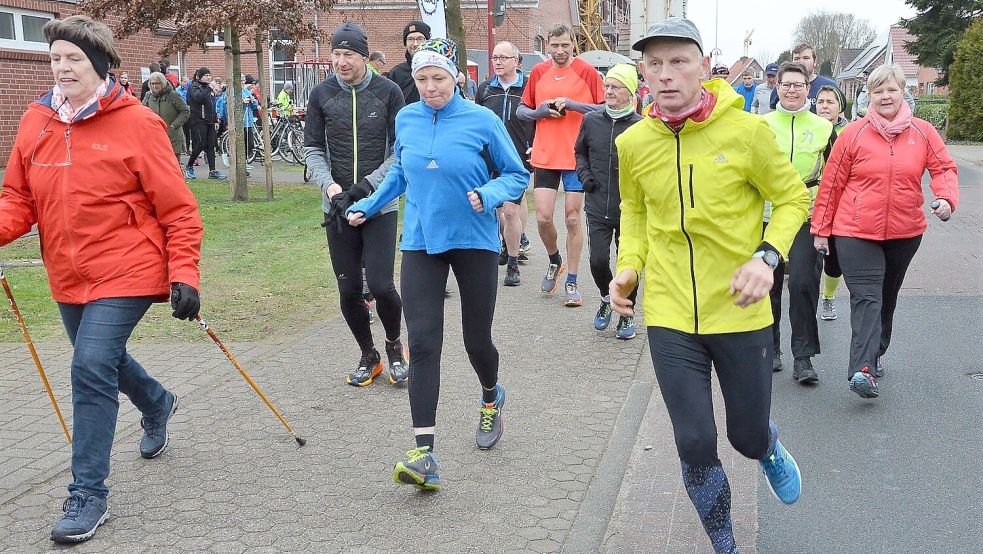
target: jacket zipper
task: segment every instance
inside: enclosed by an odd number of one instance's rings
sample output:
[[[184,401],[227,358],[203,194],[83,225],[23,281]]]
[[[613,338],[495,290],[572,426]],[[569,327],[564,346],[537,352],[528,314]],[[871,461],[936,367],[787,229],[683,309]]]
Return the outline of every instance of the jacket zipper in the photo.
[[[84,283],[85,288],[84,293],[84,300],[88,303],[90,291],[90,284],[84,279],[78,266],[78,255],[74,232],[68,232],[67,235],[69,239],[71,256],[71,264],[74,272],[80,283]],[[71,221],[68,203],[69,194],[68,187],[70,166],[64,168],[62,181],[62,185],[64,221],[67,222]],[[69,123],[64,133],[67,147],[70,155],[71,145],[70,136],[73,123]]]
[[[352,87],[352,102],[353,114],[352,118],[353,134],[353,159],[354,163],[353,170],[353,185],[357,183],[359,179],[358,174],[359,169],[358,166],[358,154],[357,111],[357,104],[355,87]]]
[[[677,180],[680,208],[680,227],[683,234],[687,241],[689,252],[690,274],[692,286],[694,317],[694,334],[699,334],[699,316],[697,296],[697,288],[695,276],[695,260],[694,249],[692,240],[685,227],[685,203],[682,182],[681,159],[681,145],[678,132],[674,132],[676,143],[676,156]]]
[[[790,163],[792,163],[794,168],[795,137],[795,132],[794,127],[795,119],[795,115],[791,115],[791,136],[790,159]]]
[[[431,157],[431,161],[433,161],[434,143],[435,145],[436,133],[437,113],[435,110],[432,116],[432,134],[429,155]]]
[[[892,183],[894,182],[894,156],[893,141],[889,142],[890,154],[890,169],[889,176]],[[888,187],[888,190],[886,206],[887,209],[886,214],[891,214],[891,191],[892,187]],[[884,240],[888,240],[888,234],[889,218],[885,217],[885,221],[884,234],[883,233]]]
[[[694,164],[690,163],[689,166],[689,186],[690,204],[691,208],[695,209],[695,202],[693,184]]]
[[[609,156],[608,179],[608,186],[606,202],[605,219],[609,219],[611,194],[611,187],[612,185],[611,180],[613,171],[612,170],[613,163],[614,139],[616,120],[612,119],[611,132],[609,142]]]

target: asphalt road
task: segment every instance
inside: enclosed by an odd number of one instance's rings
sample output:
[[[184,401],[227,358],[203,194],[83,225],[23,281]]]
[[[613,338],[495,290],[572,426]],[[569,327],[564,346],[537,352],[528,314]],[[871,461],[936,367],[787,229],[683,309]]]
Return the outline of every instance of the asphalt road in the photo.
[[[803,497],[791,508],[776,501],[762,481],[758,489],[759,553],[966,553],[983,551],[983,395],[983,232],[983,166],[960,162],[961,206],[951,222],[942,225],[934,217],[909,271],[896,314],[893,342],[885,358],[888,374],[880,381],[881,395],[877,400],[864,400],[848,390],[846,363],[850,338],[848,293],[842,284],[837,297],[838,321],[820,323],[823,354],[813,359],[822,380],[817,387],[807,389],[791,381],[791,358],[786,356],[786,371],[775,375],[773,416],[780,425],[783,441],[799,463],[803,477]],[[786,318],[783,339],[787,344],[788,326]]]

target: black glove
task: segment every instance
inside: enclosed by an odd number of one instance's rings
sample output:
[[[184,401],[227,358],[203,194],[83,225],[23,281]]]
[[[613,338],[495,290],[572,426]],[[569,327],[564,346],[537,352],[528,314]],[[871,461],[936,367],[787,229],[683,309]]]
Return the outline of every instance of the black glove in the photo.
[[[350,188],[347,192],[353,203],[371,195],[374,191],[373,189],[367,180],[363,178]]]
[[[586,180],[582,183],[583,189],[585,193],[590,193],[596,190],[598,185],[596,181],[592,178]]]
[[[336,234],[341,233],[348,224],[346,212],[353,203],[347,190],[336,194],[331,198],[327,221],[325,223],[325,227]]]
[[[171,294],[171,304],[173,311],[172,316],[178,319],[182,320],[186,319],[190,321],[194,319],[199,313],[200,309],[200,300],[198,291],[189,285],[178,282],[172,283]]]

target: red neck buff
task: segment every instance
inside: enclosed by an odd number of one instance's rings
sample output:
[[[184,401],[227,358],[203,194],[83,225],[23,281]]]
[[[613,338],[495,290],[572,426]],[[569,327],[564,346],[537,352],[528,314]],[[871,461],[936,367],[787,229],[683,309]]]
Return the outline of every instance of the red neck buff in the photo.
[[[680,131],[688,118],[698,123],[706,120],[712,112],[716,102],[716,96],[705,88],[701,88],[701,93],[700,100],[692,107],[679,114],[666,114],[661,111],[657,103],[653,103],[649,113],[651,117],[659,119],[668,125],[674,132]]]

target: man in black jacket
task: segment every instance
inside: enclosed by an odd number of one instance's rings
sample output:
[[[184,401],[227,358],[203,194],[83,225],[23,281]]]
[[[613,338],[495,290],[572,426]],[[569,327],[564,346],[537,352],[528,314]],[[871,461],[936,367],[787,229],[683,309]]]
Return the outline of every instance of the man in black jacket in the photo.
[[[218,179],[223,180],[228,177],[215,168],[215,150],[217,142],[217,132],[219,124],[215,108],[215,99],[210,70],[205,66],[196,71],[188,92],[187,98],[191,113],[189,121],[192,148],[185,171],[186,178],[195,180],[194,162],[201,153],[205,153],[209,169],[209,179]]]
[[[393,161],[396,113],[404,106],[403,96],[396,84],[368,70],[368,43],[364,31],[350,21],[339,26],[332,35],[332,64],[335,72],[312,90],[309,97],[305,122],[305,144],[306,162],[311,179],[320,186],[329,254],[338,283],[342,312],[362,352],[358,365],[348,374],[347,382],[354,386],[368,386],[382,371],[381,356],[374,346],[368,309],[363,300],[363,267],[368,288],[376,300],[376,310],[386,332],[386,351],[390,367],[390,382],[399,386],[406,382],[408,371],[400,340],[402,304],[393,282],[398,206],[396,199],[359,227],[348,225],[344,213],[354,202],[371,194],[381,183]]]
[[[411,68],[412,56],[420,45],[431,37],[431,28],[423,21],[415,20],[410,22],[403,28],[403,42],[406,49],[405,57],[406,61],[397,65],[390,70],[388,77],[401,88],[406,105],[418,101],[420,97],[412,75]]]
[[[576,170],[585,192],[585,208],[588,231],[590,271],[602,297],[601,305],[594,318],[595,329],[604,330],[609,326],[612,312],[608,288],[613,277],[610,265],[610,250],[612,238],[617,246],[620,236],[620,199],[618,158],[615,139],[630,126],[641,120],[633,105],[638,85],[637,71],[632,65],[618,63],[609,70],[604,82],[605,94],[605,105],[603,110],[591,112],[584,116],[575,146]],[[620,316],[616,334],[617,338],[627,340],[635,337],[635,326],[633,317]],[[634,302],[637,288],[628,297]]]
[[[521,102],[527,79],[518,68],[521,62],[521,55],[517,47],[505,40],[497,44],[493,51],[492,59],[495,76],[479,85],[474,101],[493,111],[503,122],[520,158],[529,172],[533,169],[528,160],[528,152],[532,145],[535,127],[535,122],[516,118],[516,111]],[[504,204],[501,209],[502,215],[502,233],[505,245],[504,249],[506,270],[504,286],[517,286],[520,282],[518,262],[528,211],[524,206],[524,193],[519,197]]]

